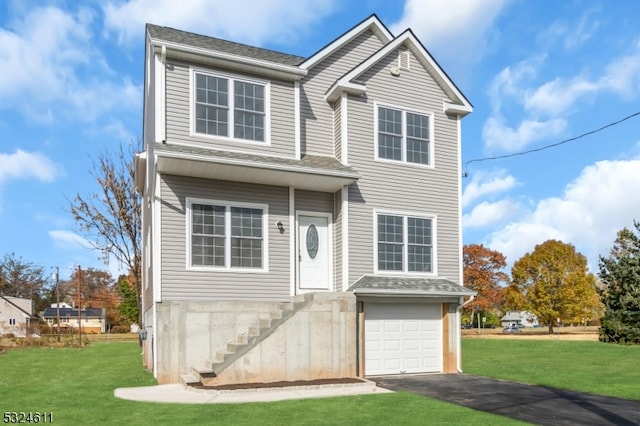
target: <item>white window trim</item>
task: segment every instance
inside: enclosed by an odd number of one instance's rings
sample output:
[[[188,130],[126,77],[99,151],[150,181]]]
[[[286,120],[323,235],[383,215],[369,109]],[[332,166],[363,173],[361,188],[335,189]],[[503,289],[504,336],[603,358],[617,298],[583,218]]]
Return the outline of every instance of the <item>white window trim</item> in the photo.
[[[268,209],[268,205],[264,204],[240,202],[235,202],[224,200],[217,200],[186,197],[186,239],[187,243],[186,252],[186,269],[196,271],[222,271],[236,273],[264,273],[269,272],[269,267],[268,263],[269,255],[268,249],[269,245]],[[192,204],[203,204],[221,206],[226,206],[225,217],[225,266],[210,266],[192,265]],[[262,268],[249,268],[231,267],[230,221],[230,207],[261,209],[262,213],[263,246],[262,255]]]
[[[385,103],[374,102],[374,160],[382,162],[396,164],[403,164],[423,168],[435,168],[434,146],[435,144],[434,137],[434,127],[435,117],[433,112],[422,111]],[[402,129],[402,160],[396,160],[383,158],[379,157],[379,135],[378,116],[380,107],[401,111],[403,124]],[[406,142],[407,138],[406,131],[406,114],[409,113],[423,115],[429,117],[429,164],[423,164],[406,161]]]
[[[396,275],[419,276],[423,277],[427,276],[432,277],[437,276],[437,215],[405,211],[383,210],[373,210],[373,246],[374,250],[373,268],[374,274],[381,275]],[[403,220],[403,271],[394,271],[380,270],[378,267],[378,215],[402,216]],[[408,217],[431,220],[432,230],[432,271],[426,272],[408,271],[408,256],[407,227]]]
[[[190,136],[195,137],[243,144],[247,144],[261,146],[271,146],[271,136],[270,89],[271,85],[270,81],[257,79],[221,72],[194,67],[190,67],[189,100],[190,115],[189,119],[190,123]],[[195,90],[195,77],[197,73],[214,77],[229,79],[229,84],[228,101],[229,116],[228,130],[231,136],[212,135],[196,132],[195,119],[196,115]],[[233,137],[234,117],[234,85],[235,81],[239,81],[263,86],[265,90],[265,127],[264,131],[265,141],[258,141]]]

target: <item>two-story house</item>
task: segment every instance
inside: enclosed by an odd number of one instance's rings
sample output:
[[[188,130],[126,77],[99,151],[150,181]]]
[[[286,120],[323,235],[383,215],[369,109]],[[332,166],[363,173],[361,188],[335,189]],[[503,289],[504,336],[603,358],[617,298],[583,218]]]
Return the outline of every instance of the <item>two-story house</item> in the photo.
[[[20,337],[24,337],[32,332],[31,327],[32,324],[37,324],[38,318],[33,313],[33,301],[29,299],[0,295],[0,335],[9,334]]]
[[[460,372],[460,307],[472,292],[462,286],[461,187],[461,120],[473,107],[410,30],[394,37],[374,14],[308,58],[300,57],[155,25],[146,25],[143,150],[136,158],[136,186],[142,195],[144,361],[161,383],[198,381],[208,385],[304,380],[424,372]]]
[[[83,333],[94,334],[104,333],[106,330],[106,308],[88,308],[80,309],[79,313],[77,308],[72,307],[65,303],[61,303],[60,306],[53,304],[42,312],[39,316],[55,331],[62,330],[66,333],[74,332],[80,328]]]

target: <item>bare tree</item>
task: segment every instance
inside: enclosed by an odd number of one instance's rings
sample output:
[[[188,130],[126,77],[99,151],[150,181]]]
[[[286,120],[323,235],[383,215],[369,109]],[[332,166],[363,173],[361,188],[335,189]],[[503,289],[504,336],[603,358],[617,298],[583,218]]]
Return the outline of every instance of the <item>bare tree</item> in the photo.
[[[29,299],[33,301],[36,311],[45,307],[47,303],[46,294],[48,290],[47,283],[43,268],[30,262],[26,261],[12,253],[3,255],[5,256],[0,260],[0,295],[10,296]]]
[[[139,308],[141,301],[141,210],[139,196],[135,190],[134,175],[135,148],[132,142],[126,149],[121,145],[119,150],[114,156],[103,152],[92,165],[91,173],[95,178],[100,188],[99,192],[83,196],[78,193],[70,204],[70,211],[79,227],[93,247],[100,251],[103,261],[107,264],[111,255],[128,268],[136,294],[136,298]]]

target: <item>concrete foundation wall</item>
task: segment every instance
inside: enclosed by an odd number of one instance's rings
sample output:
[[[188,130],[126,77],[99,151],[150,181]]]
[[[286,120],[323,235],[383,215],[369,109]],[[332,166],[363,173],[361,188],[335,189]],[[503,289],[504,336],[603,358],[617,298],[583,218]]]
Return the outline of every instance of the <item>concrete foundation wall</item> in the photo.
[[[265,338],[221,372],[211,384],[255,383],[280,381],[309,380],[323,378],[356,377],[356,307],[355,296],[350,293],[315,293],[312,301],[276,328]],[[159,383],[178,383],[181,375],[190,373],[192,367],[210,366],[218,351],[224,353],[227,343],[236,341],[262,320],[270,318],[281,310],[281,304],[273,302],[176,302],[161,303],[157,305],[157,323],[158,367],[157,376]]]

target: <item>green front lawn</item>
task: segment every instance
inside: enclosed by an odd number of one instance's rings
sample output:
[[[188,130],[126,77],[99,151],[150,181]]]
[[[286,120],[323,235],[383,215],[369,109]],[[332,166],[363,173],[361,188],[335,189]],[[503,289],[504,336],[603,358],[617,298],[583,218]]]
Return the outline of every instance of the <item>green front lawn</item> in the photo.
[[[640,346],[622,346],[591,341],[533,340],[520,340],[517,335],[510,339],[463,338],[463,371],[467,374],[478,375],[583,392],[640,400],[640,370],[637,365],[640,360]]]
[[[146,403],[121,400],[113,396],[114,389],[121,387],[147,386],[155,383],[151,375],[142,369],[139,347],[136,342],[101,342],[82,348],[30,348],[9,350],[0,356],[0,407],[1,411],[52,412],[54,424],[63,425],[102,424],[127,425],[189,425],[212,424],[237,425],[324,425],[367,425],[482,424],[501,425],[522,424],[510,419],[472,410],[406,393],[400,393],[287,401],[266,403],[185,405]]]

